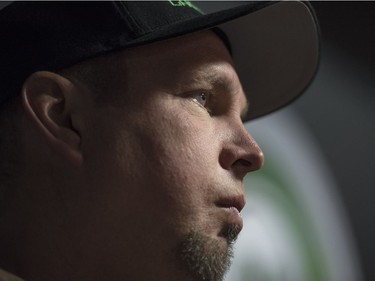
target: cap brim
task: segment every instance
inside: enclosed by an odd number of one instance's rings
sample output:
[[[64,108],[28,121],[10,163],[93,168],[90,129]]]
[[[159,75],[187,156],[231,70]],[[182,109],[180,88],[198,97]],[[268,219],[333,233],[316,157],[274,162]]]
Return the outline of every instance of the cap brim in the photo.
[[[246,120],[250,120],[272,112],[288,104],[297,98],[311,82],[316,72],[319,59],[319,40],[318,29],[314,14],[308,5],[302,2],[292,1],[285,1],[274,4],[247,15],[225,23],[219,26],[226,34],[231,44],[234,62],[249,103],[249,110]]]

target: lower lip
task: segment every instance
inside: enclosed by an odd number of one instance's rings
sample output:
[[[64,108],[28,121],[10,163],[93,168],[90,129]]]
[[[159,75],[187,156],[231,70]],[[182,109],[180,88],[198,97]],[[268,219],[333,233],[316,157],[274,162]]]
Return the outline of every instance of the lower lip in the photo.
[[[237,208],[233,207],[228,207],[230,208],[225,208],[225,209],[228,214],[228,223],[237,225],[241,230],[243,226],[243,220]]]

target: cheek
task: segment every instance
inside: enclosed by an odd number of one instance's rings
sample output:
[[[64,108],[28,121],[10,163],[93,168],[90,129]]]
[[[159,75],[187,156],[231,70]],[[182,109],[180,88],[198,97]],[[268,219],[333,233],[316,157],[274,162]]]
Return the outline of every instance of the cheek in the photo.
[[[176,204],[180,208],[193,202],[198,203],[205,199],[206,191],[209,182],[214,173],[216,165],[218,165],[218,150],[215,142],[213,129],[207,123],[192,117],[189,113],[169,107],[168,109],[154,114],[150,114],[146,124],[137,126],[137,137],[145,167],[149,176],[152,186],[157,185],[157,189],[162,193],[157,196],[165,196],[164,200],[172,204]]]
[[[148,243],[155,245],[175,239],[175,234],[181,235],[196,225],[206,226],[208,221],[208,206],[212,205],[212,192],[219,167],[218,157],[219,149],[219,143],[215,136],[216,132],[209,122],[198,118],[188,112],[169,105],[159,105],[163,110],[156,111],[148,110],[137,113],[126,119],[117,118],[118,122],[114,128],[108,129],[103,129],[103,140],[99,139],[89,152],[95,156],[90,158],[93,164],[88,171],[90,179],[89,189],[82,199],[88,219],[88,233],[96,233],[94,239],[113,235],[117,233],[122,235],[121,241],[134,241],[134,246],[141,241],[145,244],[143,248],[152,248]],[[149,233],[155,233],[154,237],[157,241],[150,240]],[[109,123],[103,122],[103,127]],[[130,226],[132,231],[127,231]]]

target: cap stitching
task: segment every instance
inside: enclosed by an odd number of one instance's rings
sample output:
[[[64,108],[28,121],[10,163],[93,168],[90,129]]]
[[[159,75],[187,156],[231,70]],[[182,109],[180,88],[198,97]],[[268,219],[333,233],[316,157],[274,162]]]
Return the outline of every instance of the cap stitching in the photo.
[[[114,1],[113,3],[115,4],[120,14],[127,23],[132,26],[132,30],[136,30],[136,32],[133,31],[133,35],[138,36],[137,34],[144,34],[145,32],[144,28],[141,25],[131,14],[127,7],[123,1]]]

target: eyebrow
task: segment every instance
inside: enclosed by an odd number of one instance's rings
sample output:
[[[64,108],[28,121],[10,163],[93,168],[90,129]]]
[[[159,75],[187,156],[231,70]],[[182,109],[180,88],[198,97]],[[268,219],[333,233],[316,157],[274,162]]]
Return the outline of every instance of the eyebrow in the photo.
[[[213,66],[206,69],[200,69],[196,70],[193,76],[193,80],[199,82],[205,82],[212,86],[228,87],[229,84],[227,80],[229,80],[226,76],[217,71],[217,67]]]

